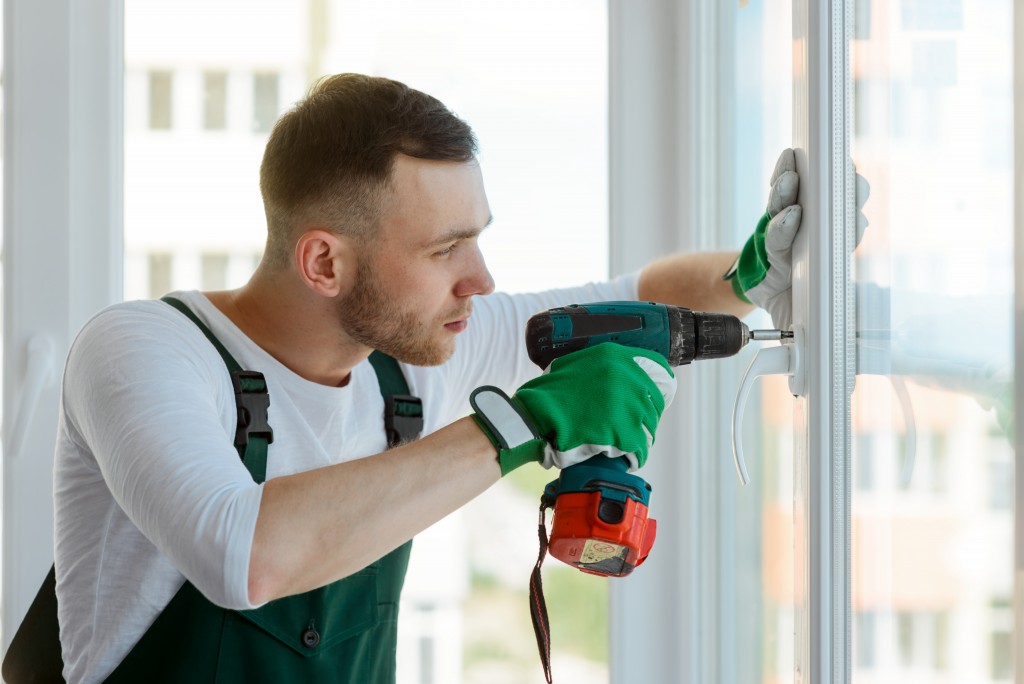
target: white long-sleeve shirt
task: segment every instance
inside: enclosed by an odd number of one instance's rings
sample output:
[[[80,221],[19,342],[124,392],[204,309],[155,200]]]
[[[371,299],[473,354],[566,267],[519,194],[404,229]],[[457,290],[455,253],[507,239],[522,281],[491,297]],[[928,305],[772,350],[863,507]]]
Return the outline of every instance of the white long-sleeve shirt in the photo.
[[[248,597],[248,563],[262,492],[242,463],[233,445],[236,422],[235,396],[224,361],[194,323],[162,301],[120,303],[99,313],[84,326],[70,351],[63,380],[54,473],[57,592],[65,679],[71,684],[99,682],[109,675],[170,601],[187,578],[214,604],[233,609],[255,609]],[[357,365],[346,387],[329,387],[302,379],[256,345],[198,291],[174,293],[189,306],[245,369],[264,373],[270,397],[268,418],[275,435],[268,454],[267,479],[373,455],[384,451],[383,404],[375,374],[368,362]],[[525,354],[525,320],[539,311],[572,303],[636,299],[636,275],[605,283],[529,295],[477,297],[468,329],[457,338],[455,354],[437,367],[402,366],[412,393],[424,400],[424,435],[469,412],[468,396],[477,385],[492,384],[512,391],[539,371]]]

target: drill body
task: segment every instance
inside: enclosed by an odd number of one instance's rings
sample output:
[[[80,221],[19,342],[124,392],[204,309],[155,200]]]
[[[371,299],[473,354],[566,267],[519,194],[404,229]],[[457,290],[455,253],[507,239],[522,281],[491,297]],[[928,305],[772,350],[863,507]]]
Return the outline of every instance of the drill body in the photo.
[[[686,308],[647,302],[602,302],[555,308],[534,316],[528,321],[526,337],[529,356],[539,367],[546,368],[555,358],[574,351],[606,342],[612,342],[658,352],[674,367],[696,360],[727,357],[736,354],[751,337],[747,326],[737,318],[728,314],[696,312]]]
[[[656,537],[656,521],[648,517],[651,486],[638,476],[627,472],[630,463],[625,457],[613,458],[601,454],[562,470],[558,478],[547,485],[541,500],[542,508],[554,508],[548,551],[556,558],[583,571],[604,576],[625,576],[646,559]],[[757,339],[739,319],[728,314],[695,312],[686,308],[647,302],[604,302],[555,308],[531,317],[527,325],[526,339],[529,358],[543,369],[562,355],[608,341],[661,353],[673,368],[697,360],[734,356],[750,339]]]

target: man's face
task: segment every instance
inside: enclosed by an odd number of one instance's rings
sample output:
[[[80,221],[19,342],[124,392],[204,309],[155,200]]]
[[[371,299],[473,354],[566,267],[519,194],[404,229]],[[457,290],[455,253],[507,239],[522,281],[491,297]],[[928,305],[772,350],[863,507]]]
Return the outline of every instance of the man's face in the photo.
[[[398,155],[392,175],[392,198],[383,213],[377,238],[363,247],[359,256],[356,285],[339,303],[339,317],[345,334],[364,345],[382,351],[402,361],[417,365],[438,365],[454,352],[456,335],[468,327],[473,295],[490,293],[495,286],[478,247],[477,236],[491,220],[479,165],[474,161],[465,163],[429,161]]]

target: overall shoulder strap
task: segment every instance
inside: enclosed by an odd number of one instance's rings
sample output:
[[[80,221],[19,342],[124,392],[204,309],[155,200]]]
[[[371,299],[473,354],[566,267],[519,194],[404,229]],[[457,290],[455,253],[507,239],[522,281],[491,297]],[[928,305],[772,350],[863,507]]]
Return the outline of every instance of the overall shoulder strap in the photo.
[[[418,438],[423,428],[423,412],[421,399],[410,395],[408,384],[397,361],[393,358],[376,350],[370,355],[369,360],[376,373],[385,408],[384,419],[389,449]]]
[[[235,394],[237,417],[234,445],[244,463],[256,482],[264,482],[266,474],[267,447],[273,440],[273,431],[268,422],[267,413],[270,401],[265,379],[262,373],[243,369],[212,332],[185,303],[174,297],[166,296],[160,299],[175,308],[191,320],[218,351],[230,374]]]
[[[2,664],[2,678],[9,684],[63,684],[63,665],[55,590],[55,572],[52,566],[12,640]]]

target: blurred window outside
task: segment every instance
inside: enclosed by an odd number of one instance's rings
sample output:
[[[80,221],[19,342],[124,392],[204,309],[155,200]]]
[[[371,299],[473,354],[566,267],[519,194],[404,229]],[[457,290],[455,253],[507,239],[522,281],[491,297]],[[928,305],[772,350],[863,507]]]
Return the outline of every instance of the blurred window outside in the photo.
[[[214,253],[204,253],[201,257],[201,279],[200,288],[205,291],[224,290],[227,286],[229,254]]]
[[[253,104],[254,114],[253,131],[260,133],[269,133],[280,112],[279,97],[279,78],[277,73],[260,72],[254,74],[253,87]]]
[[[228,76],[225,71],[209,71],[204,74],[204,129],[209,130],[223,130],[227,124],[227,88]]]
[[[149,76],[149,127],[154,130],[166,130],[172,127],[173,116],[172,112],[173,102],[173,74],[169,71],[150,71]]]
[[[854,684],[908,680],[951,682],[1006,680],[1012,676],[1009,597],[1013,586],[1013,458],[1007,401],[1013,390],[1012,356],[1013,238],[1012,157],[1005,142],[1012,123],[1012,3],[912,2],[885,4],[856,0],[857,36],[850,49],[854,86],[852,155],[857,170],[871,184],[864,210],[868,225],[853,258],[858,294],[873,287],[874,297],[858,300],[858,329],[873,333],[857,340],[858,375],[852,401],[851,585],[854,615],[852,677]],[[968,346],[934,333],[953,320],[959,330],[986,331]],[[954,238],[966,223],[977,227],[968,243]]]
[[[1010,598],[996,598],[991,602],[990,627],[991,648],[990,655],[990,669],[989,673],[992,680],[999,681],[1010,681],[1013,677],[1014,654],[1013,649],[1013,615],[1012,602]]]
[[[149,273],[148,294],[149,298],[159,298],[171,290],[172,276],[172,263],[173,257],[170,253],[156,252],[151,252],[148,256]]]

